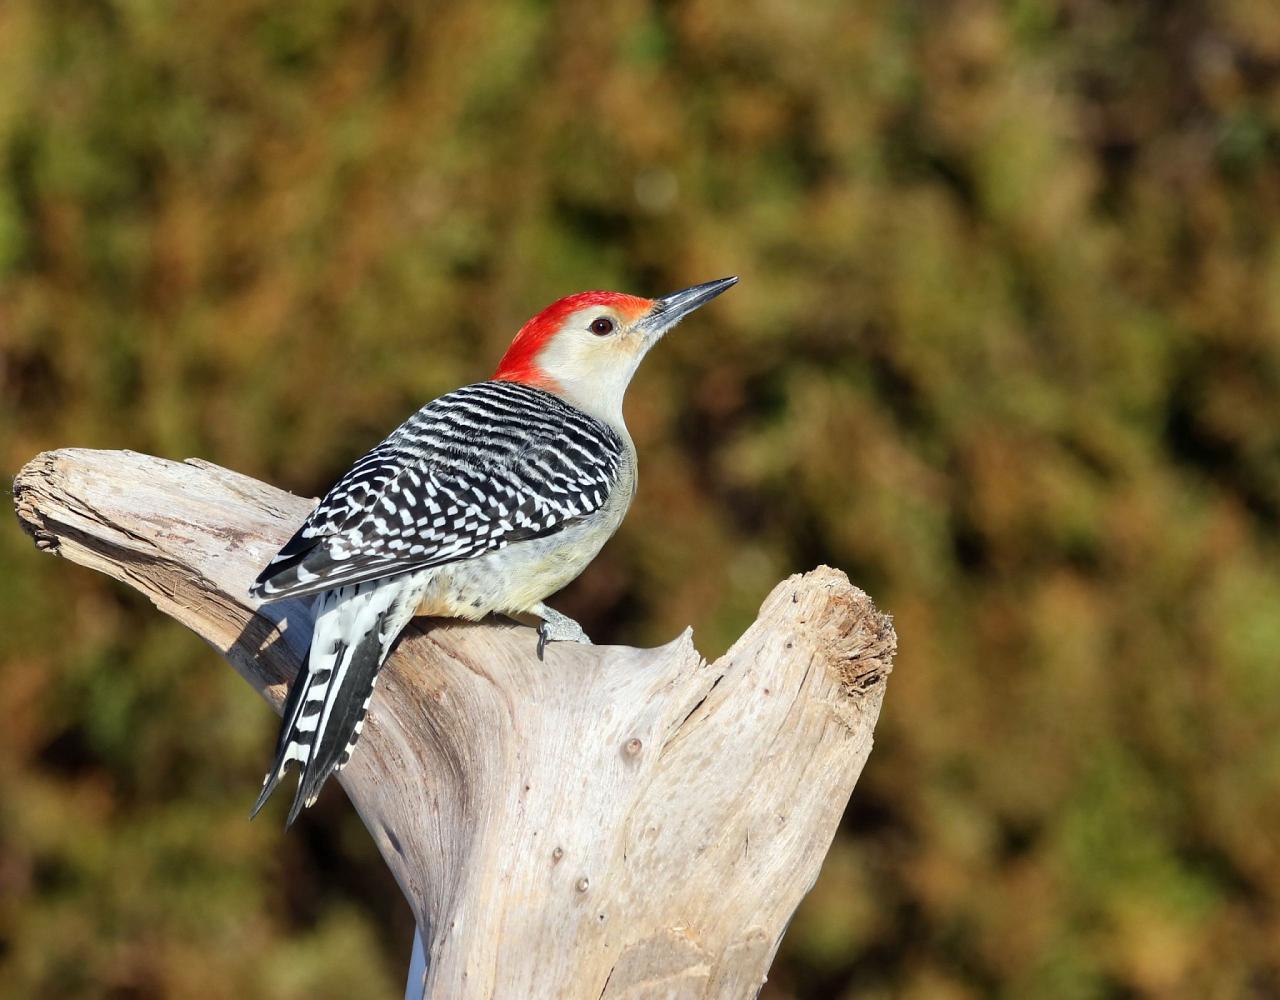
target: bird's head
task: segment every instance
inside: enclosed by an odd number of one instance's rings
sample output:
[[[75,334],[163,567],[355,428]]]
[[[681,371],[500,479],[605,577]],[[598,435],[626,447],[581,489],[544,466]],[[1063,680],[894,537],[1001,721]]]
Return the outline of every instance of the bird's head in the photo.
[[[543,309],[520,329],[494,374],[493,379],[525,383],[555,393],[577,407],[609,423],[620,425],[623,395],[641,360],[651,347],[685,316],[732,286],[739,279],[730,277],[700,284],[656,300],[614,292],[592,291],[568,296]]]

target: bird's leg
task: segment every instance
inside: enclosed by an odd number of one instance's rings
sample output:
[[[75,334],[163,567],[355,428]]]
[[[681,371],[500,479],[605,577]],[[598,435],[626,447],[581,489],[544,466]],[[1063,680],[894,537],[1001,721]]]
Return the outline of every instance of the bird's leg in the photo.
[[[539,637],[537,651],[539,661],[543,659],[546,643],[550,641],[570,641],[588,644],[592,642],[577,622],[543,603],[539,603],[531,609],[531,613],[543,620],[538,629]]]

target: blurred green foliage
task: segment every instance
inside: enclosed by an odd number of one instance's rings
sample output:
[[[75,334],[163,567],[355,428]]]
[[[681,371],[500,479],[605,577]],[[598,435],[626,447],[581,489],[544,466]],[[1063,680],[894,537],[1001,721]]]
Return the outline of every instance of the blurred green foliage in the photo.
[[[633,388],[628,413],[644,469],[637,504],[618,538],[559,602],[602,640],[656,644],[693,622],[705,654],[722,652],[779,577],[823,561],[842,567],[896,617],[902,647],[873,754],[821,879],[786,936],[766,997],[1280,997],[1280,7],[1272,0],[990,0],[855,2],[410,3],[405,0],[12,0],[0,4],[0,452],[10,473],[41,449],[80,444],[206,458],[314,496],[421,401],[486,374],[521,321],[554,297],[593,286],[656,294],[731,272],[744,281],[654,351]],[[123,588],[36,552],[11,520],[0,536],[0,993],[16,997],[382,997],[399,995],[411,920],[343,797],[331,792],[293,834],[245,817],[274,739],[275,720],[211,651]]]

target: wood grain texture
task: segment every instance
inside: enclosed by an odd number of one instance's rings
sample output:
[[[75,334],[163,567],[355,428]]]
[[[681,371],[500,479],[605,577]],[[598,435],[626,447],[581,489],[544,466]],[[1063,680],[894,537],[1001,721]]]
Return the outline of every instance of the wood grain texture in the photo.
[[[427,958],[422,995],[433,998],[741,998],[757,993],[796,905],[812,885],[868,754],[897,640],[890,622],[841,572],[823,567],[780,583],[764,602],[758,619],[722,658],[707,664],[694,649],[690,631],[657,649],[557,644],[538,662],[533,629],[508,624],[418,620],[409,627],[384,671],[358,750],[339,778],[416,914]],[[39,546],[130,584],[214,646],[277,711],[309,640],[309,606],[301,601],[260,606],[247,596],[250,581],[312,508],[311,502],[200,460],[178,463],[128,452],[66,450],[39,455],[14,481],[17,514]]]

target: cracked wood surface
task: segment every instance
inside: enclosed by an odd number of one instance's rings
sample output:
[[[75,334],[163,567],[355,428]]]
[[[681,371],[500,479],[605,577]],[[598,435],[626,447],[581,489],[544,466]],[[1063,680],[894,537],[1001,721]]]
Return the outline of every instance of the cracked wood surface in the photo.
[[[382,675],[358,749],[339,779],[414,910],[427,959],[422,995],[432,998],[742,998],[757,994],[796,905],[813,884],[868,754],[897,640],[889,619],[839,571],[823,567],[778,583],[748,630],[722,658],[707,664],[692,645],[691,630],[658,649],[553,644],[540,664],[533,629],[515,625],[418,619],[407,630]],[[173,462],[134,453],[68,449],[39,455],[15,479],[16,513],[38,545],[133,586],[216,648],[278,712],[309,637],[309,601],[260,605],[246,592],[252,579],[315,504],[201,460]]]

